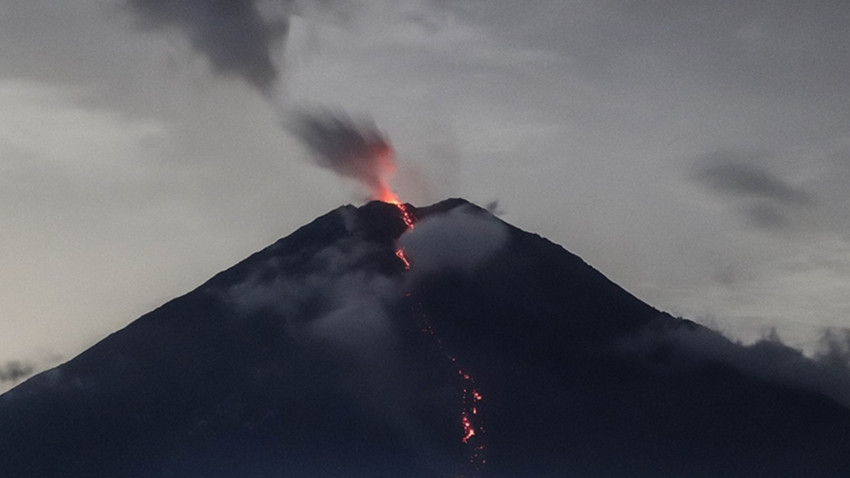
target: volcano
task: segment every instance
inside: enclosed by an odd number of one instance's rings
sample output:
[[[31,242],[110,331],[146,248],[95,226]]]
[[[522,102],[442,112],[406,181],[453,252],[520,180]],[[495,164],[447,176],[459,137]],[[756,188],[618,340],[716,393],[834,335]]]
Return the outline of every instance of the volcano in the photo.
[[[562,247],[510,225],[462,199],[450,199],[425,208],[377,202],[338,208],[128,325],[61,366],[35,376],[0,397],[0,476],[5,477],[595,477],[847,477],[850,469],[850,379],[843,368],[815,362],[774,341],[744,347],[690,321],[668,315],[640,301]]]

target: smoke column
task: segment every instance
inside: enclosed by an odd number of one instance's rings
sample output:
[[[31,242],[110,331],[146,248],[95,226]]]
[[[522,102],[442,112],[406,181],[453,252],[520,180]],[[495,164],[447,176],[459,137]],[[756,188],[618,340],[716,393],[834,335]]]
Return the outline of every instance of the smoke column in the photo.
[[[285,121],[286,128],[301,140],[313,152],[317,165],[331,170],[341,176],[355,179],[368,187],[373,198],[389,202],[398,202],[398,199],[389,187],[386,178],[392,175],[396,169],[393,149],[373,123],[365,120],[356,122],[343,113],[313,113],[302,111],[295,114],[289,114],[289,121]]]
[[[206,58],[217,75],[240,77],[267,99],[278,113],[285,128],[300,139],[309,149],[318,165],[331,170],[341,176],[355,179],[367,187],[374,199],[397,203],[398,199],[388,186],[386,178],[395,172],[396,166],[392,148],[373,123],[352,121],[346,114],[314,113],[302,111],[291,114],[275,96],[280,75],[271,55],[276,43],[284,41],[288,31],[291,0],[278,0],[279,11],[275,18],[260,8],[262,0],[127,0],[128,5],[137,15],[143,27],[150,29],[169,29],[178,31],[188,40],[194,50]]]

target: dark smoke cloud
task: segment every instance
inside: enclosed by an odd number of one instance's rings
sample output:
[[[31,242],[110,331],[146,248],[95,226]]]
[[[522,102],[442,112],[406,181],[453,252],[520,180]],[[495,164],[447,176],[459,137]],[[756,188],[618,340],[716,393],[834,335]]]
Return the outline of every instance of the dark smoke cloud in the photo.
[[[127,0],[128,4],[139,16],[143,26],[150,28],[172,28],[181,32],[188,40],[194,49],[208,59],[214,71],[218,74],[239,76],[265,95],[269,94],[278,77],[278,71],[272,59],[273,45],[284,38],[288,29],[288,20],[285,15],[268,21],[258,9],[258,0]],[[290,2],[283,0],[284,6]]]
[[[0,366],[0,383],[5,382],[16,382],[32,374],[35,369],[34,365],[18,361],[10,361],[5,364]]]
[[[310,150],[319,166],[329,169],[342,176],[355,179],[368,187],[374,198],[383,199],[389,191],[385,178],[394,173],[396,166],[391,146],[373,122],[364,120],[355,121],[343,113],[300,111],[289,116],[289,120],[285,122],[287,129],[301,140]]]

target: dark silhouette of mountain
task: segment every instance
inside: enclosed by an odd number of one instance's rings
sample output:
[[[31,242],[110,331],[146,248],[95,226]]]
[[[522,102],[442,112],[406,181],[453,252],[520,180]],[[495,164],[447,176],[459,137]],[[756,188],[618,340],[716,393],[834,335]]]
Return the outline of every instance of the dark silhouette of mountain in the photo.
[[[775,342],[742,347],[692,322],[670,316],[643,303],[560,246],[509,225],[464,200],[454,199],[423,208],[405,207],[417,224],[409,230],[398,206],[377,202],[334,210],[207,281],[197,289],[150,312],[63,365],[36,376],[0,397],[0,476],[5,477],[512,477],[850,477],[850,381],[841,369],[817,363]]]

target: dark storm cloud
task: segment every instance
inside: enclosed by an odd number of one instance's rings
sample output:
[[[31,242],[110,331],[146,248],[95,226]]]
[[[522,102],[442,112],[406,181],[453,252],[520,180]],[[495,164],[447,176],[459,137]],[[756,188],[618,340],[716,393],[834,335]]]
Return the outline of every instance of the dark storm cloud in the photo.
[[[343,113],[332,113],[328,111],[316,112],[299,111],[293,114],[285,122],[285,127],[302,141],[310,150],[319,166],[329,169],[342,176],[355,179],[366,185],[373,193],[373,197],[380,198],[387,187],[385,177],[393,173],[396,167],[391,146],[373,122],[365,120],[356,121]]]
[[[34,365],[18,361],[10,361],[0,366],[0,383],[5,382],[16,382],[32,374],[35,369]]]
[[[218,74],[239,76],[263,93],[267,95],[277,80],[278,71],[272,58],[273,46],[287,34],[288,21],[285,15],[269,20],[264,17],[258,7],[258,0],[127,0],[129,6],[140,16],[143,26],[150,28],[173,28],[181,32],[188,40],[194,49],[208,59],[214,71]]]

